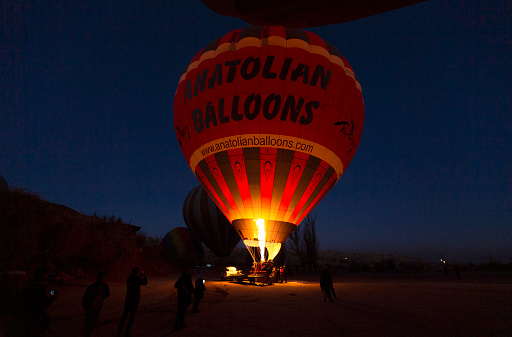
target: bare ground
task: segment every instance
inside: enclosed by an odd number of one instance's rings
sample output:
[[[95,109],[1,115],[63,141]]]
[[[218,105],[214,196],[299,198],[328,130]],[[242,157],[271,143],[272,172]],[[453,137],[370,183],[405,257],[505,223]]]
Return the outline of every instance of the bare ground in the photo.
[[[207,290],[200,306],[200,313],[192,314],[189,307],[185,321],[188,327],[179,331],[172,331],[176,307],[176,292],[173,285],[179,274],[164,278],[153,279],[149,276],[149,284],[141,290],[141,299],[131,336],[207,336],[211,337],[234,336],[416,336],[512,336],[512,289],[510,276],[496,280],[446,280],[438,278],[427,278],[371,276],[360,277],[348,276],[334,276],[337,299],[333,302],[325,302],[316,277],[304,277],[292,279],[287,283],[270,286],[259,286],[218,281],[217,276],[203,273]],[[57,287],[58,297],[48,311],[51,318],[51,336],[82,336],[84,312],[81,306],[81,298],[89,281],[82,280]],[[93,333],[94,337],[115,335],[123,307],[126,288],[124,282],[108,282],[111,289],[111,295],[105,302],[98,322]]]

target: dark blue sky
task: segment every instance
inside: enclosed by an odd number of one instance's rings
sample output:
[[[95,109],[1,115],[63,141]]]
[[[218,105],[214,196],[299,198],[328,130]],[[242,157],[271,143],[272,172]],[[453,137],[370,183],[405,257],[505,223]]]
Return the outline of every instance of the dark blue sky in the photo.
[[[512,6],[509,1],[486,0],[457,2],[432,0],[391,12],[347,23],[310,29],[335,46],[350,62],[362,85],[366,111],[363,136],[357,153],[340,181],[315,209],[321,250],[406,254],[415,257],[481,262],[489,256],[505,261],[512,257]],[[141,227],[148,235],[160,237],[174,227],[183,226],[182,204],[189,191],[198,184],[181,152],[174,134],[172,104],[179,77],[193,56],[211,40],[232,30],[248,26],[242,20],[217,15],[198,1],[129,1],[95,2],[91,4],[47,2],[43,5],[24,1],[11,1],[2,5],[0,52],[0,172],[10,185],[25,188],[54,203],[62,204],[87,214],[114,215]]]

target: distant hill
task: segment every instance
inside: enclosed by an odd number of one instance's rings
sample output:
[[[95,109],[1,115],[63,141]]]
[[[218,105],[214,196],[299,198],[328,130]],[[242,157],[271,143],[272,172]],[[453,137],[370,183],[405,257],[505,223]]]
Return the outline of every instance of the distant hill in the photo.
[[[94,271],[103,270],[113,274],[118,274],[122,278],[126,276],[134,265],[144,264],[148,271],[151,267],[157,273],[162,270],[169,270],[169,266],[161,267],[164,263],[154,246],[148,248],[148,241],[144,233],[139,233],[140,227],[125,223],[120,219],[85,215],[68,207],[43,200],[37,195],[21,189],[11,189],[0,205],[0,270],[33,270],[39,266],[45,265],[69,272],[77,269]]]
[[[320,251],[317,262],[318,267],[327,264],[335,272],[415,272],[432,271],[441,267],[425,260],[390,254],[356,253],[333,251]],[[211,251],[205,248],[205,262],[213,264],[217,266],[235,266],[238,268],[249,270],[252,264],[252,259],[246,249],[236,247],[228,257],[220,258],[216,257]],[[275,261],[277,265],[286,264],[290,269],[298,273],[306,272],[301,266],[299,257],[291,250],[281,251]]]
[[[72,274],[76,269],[92,272],[99,270],[107,271],[111,277],[122,279],[127,275],[133,266],[143,266],[147,273],[162,275],[177,270],[180,261],[170,259],[162,254],[159,240],[147,237],[138,226],[124,223],[120,218],[82,214],[68,207],[43,200],[37,195],[15,187],[2,196],[0,205],[0,270],[34,270],[37,266],[46,265]],[[319,252],[317,267],[328,263],[334,272],[421,272],[440,267],[418,259],[395,255],[381,254],[367,254],[331,251]],[[235,248],[229,257],[221,258],[217,257],[205,247],[205,262],[220,267],[233,265],[248,270],[252,264],[252,258],[245,248]],[[296,272],[303,272],[299,258],[293,251],[284,249],[275,259],[277,265],[285,264]]]

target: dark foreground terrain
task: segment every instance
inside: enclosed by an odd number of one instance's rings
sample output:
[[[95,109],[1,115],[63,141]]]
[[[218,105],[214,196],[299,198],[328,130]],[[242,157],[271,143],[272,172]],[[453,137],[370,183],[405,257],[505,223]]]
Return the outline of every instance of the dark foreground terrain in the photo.
[[[142,289],[141,301],[132,331],[131,336],[207,336],[211,337],[244,336],[414,336],[512,336],[512,287],[509,275],[491,278],[463,276],[461,280],[447,279],[440,277],[375,276],[334,276],[337,299],[333,302],[324,302],[316,277],[295,277],[287,283],[270,286],[260,286],[223,282],[213,273],[201,272],[206,281],[207,292],[200,306],[200,313],[192,314],[189,307],[185,321],[188,327],[176,332],[171,331],[176,311],[176,292],[173,286],[178,274],[163,278],[149,278],[149,284]],[[90,281],[78,280],[57,287],[58,297],[48,311],[51,318],[51,336],[81,336],[84,317],[81,301],[82,295]],[[115,336],[118,323],[122,312],[126,287],[124,282],[108,282],[111,288],[111,296],[106,300],[93,336]],[[3,317],[1,322],[4,326],[7,318]]]

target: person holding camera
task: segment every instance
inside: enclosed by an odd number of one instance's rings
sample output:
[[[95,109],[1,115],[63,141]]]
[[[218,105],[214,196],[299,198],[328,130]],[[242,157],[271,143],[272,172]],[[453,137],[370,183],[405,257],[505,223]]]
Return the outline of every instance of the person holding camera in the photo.
[[[117,337],[121,336],[122,330],[125,322],[129,314],[129,317],[125,332],[125,336],[129,336],[130,332],[135,316],[139,304],[140,296],[140,285],[147,285],[147,278],[144,271],[139,274],[139,267],[134,267],[131,273],[128,277],[126,281],[127,286],[127,290],[124,309],[119,326],[118,325]]]
[[[204,284],[205,282],[206,281],[199,276],[198,277],[195,282],[194,293],[194,300],[192,313],[197,313],[199,312],[198,307],[200,302],[204,295],[204,290],[205,292],[206,288]]]

